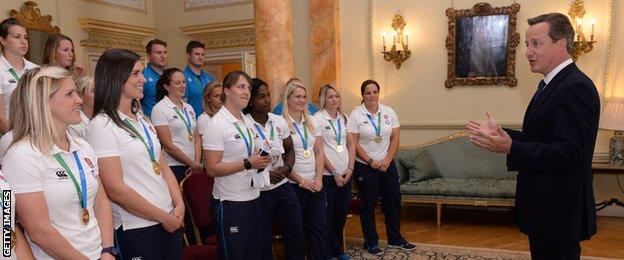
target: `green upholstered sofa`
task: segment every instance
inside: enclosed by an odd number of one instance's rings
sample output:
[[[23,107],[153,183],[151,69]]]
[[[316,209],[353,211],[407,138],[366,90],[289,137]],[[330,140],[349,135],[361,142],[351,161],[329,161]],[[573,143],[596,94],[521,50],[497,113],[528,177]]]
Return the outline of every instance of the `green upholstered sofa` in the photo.
[[[467,132],[461,132],[427,144],[405,147],[400,147],[395,157],[395,161],[400,175],[402,200],[405,203],[428,203],[436,205],[436,214],[438,227],[441,223],[441,216],[444,205],[465,205],[483,207],[514,207],[516,180],[517,172],[508,172],[506,168],[505,155],[492,153],[481,150],[469,143]]]

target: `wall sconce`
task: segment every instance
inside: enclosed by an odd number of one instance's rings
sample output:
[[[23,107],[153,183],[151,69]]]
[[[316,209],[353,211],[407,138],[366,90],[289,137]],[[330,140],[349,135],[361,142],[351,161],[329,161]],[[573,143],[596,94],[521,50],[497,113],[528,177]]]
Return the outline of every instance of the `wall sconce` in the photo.
[[[587,53],[593,50],[594,44],[597,41],[594,41],[594,29],[596,21],[593,18],[590,23],[591,25],[591,36],[588,42],[583,32],[583,27],[584,23],[583,18],[585,11],[583,0],[575,0],[571,5],[568,13],[571,18],[573,26],[575,26],[575,41],[574,39],[572,58],[576,61],[581,54]]]
[[[398,70],[400,68],[402,63],[410,57],[411,52],[408,48],[409,38],[409,32],[404,30],[406,24],[404,18],[400,15],[395,15],[393,19],[392,27],[395,31],[391,33],[393,38],[391,48],[388,52],[386,49],[386,32],[382,32],[383,50],[382,52],[384,60],[393,62]],[[397,44],[403,48],[401,50],[397,49]]]

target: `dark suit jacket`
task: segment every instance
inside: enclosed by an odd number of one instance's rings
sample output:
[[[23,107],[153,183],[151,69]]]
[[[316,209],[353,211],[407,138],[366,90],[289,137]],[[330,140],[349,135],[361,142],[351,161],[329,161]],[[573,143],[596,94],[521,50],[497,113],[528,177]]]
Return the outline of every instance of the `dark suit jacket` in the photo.
[[[511,152],[507,155],[507,166],[510,171],[520,171],[517,178],[516,201],[517,219],[520,230],[529,236],[554,241],[579,241],[589,239],[596,231],[596,218],[591,165],[598,128],[600,109],[599,97],[595,85],[573,62],[560,71],[537,97],[532,100],[525,113],[522,132],[514,130],[505,129],[512,138]]]

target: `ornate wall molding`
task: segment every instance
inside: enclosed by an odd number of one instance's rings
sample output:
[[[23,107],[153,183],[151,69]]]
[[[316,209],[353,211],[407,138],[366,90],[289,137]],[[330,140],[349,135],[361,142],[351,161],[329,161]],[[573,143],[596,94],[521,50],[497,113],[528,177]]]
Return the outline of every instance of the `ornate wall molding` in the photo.
[[[405,122],[400,124],[400,128],[403,130],[465,130],[466,128],[467,121],[437,121],[433,122]],[[499,122],[503,127],[510,128],[521,128],[523,123],[519,122]]]
[[[185,7],[185,11],[190,11],[202,9],[219,8],[240,5],[253,3],[251,0],[184,0]]]
[[[254,22],[253,18],[248,20],[243,20],[230,22],[199,25],[185,26],[180,28],[186,35],[205,44],[207,49],[215,49],[237,47],[255,46],[255,35]]]
[[[100,20],[88,18],[79,19],[79,21],[85,31],[89,34],[89,38],[80,42],[81,46],[100,49],[121,48],[128,49],[138,53],[142,53],[146,50],[143,41],[145,38],[153,36],[155,29]]]
[[[147,13],[147,7],[146,0],[82,0],[82,1],[101,5],[119,8],[122,9],[137,12],[143,13]]]
[[[19,11],[13,10],[10,11],[10,17],[17,19],[24,27],[30,30],[35,30],[44,32],[50,34],[60,33],[60,30],[58,26],[52,26],[51,23],[52,19],[53,19],[51,15],[42,15],[37,3],[30,1],[26,1]]]

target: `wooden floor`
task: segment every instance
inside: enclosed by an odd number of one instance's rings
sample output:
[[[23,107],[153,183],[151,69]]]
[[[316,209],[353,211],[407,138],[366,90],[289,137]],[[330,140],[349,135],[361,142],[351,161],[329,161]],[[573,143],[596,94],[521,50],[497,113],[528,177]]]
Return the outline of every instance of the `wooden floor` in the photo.
[[[527,237],[520,232],[515,225],[514,216],[510,210],[500,209],[486,209],[482,208],[470,209],[447,208],[443,212],[442,226],[438,229],[435,220],[435,211],[434,207],[416,206],[404,206],[402,210],[401,230],[405,238],[411,242],[501,249],[529,251]],[[624,260],[624,218],[598,217],[598,233],[589,241],[582,242],[582,255],[619,258]],[[347,220],[346,231],[346,237],[362,238],[359,216],[355,215]],[[386,240],[385,229],[382,214],[378,211],[376,215],[377,229],[382,240]]]

